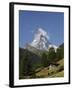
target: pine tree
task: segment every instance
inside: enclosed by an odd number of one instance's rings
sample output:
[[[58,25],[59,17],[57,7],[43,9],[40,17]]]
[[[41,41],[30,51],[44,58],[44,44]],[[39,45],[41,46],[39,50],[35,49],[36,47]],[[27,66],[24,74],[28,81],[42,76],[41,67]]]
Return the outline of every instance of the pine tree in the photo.
[[[58,48],[57,51],[57,60],[59,60],[63,58],[64,58],[64,48]]]
[[[45,53],[43,53],[42,56],[42,64],[44,67],[47,66],[48,62],[47,58],[47,54]]]
[[[49,50],[48,55],[48,59],[49,63],[55,61],[56,59],[56,53],[54,48],[52,46]]]

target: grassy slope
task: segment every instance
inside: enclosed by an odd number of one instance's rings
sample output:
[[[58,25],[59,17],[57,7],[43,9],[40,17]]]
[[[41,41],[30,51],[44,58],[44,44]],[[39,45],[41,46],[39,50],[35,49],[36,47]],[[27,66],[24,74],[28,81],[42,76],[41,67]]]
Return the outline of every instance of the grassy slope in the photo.
[[[60,64],[57,66],[57,69],[54,69],[54,70],[48,70],[48,67],[41,69],[39,72],[36,73],[36,76],[39,76],[39,77],[63,77],[64,76],[64,70],[60,70],[61,68],[64,67],[64,59],[58,61],[57,64]],[[50,74],[48,74],[49,72]],[[59,70],[60,70],[60,71]]]
[[[46,68],[44,68],[37,73],[35,74],[38,76],[48,76],[48,69]]]
[[[49,77],[64,77],[64,70],[60,71],[62,72],[58,72],[54,74],[51,76]]]

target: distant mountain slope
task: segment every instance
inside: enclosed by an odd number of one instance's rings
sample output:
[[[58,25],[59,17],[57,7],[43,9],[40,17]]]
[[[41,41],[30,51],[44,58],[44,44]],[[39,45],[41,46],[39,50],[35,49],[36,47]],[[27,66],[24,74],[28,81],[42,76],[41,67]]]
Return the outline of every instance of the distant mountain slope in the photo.
[[[19,48],[19,60],[21,63],[21,59],[22,61],[27,54],[27,57],[31,64],[33,68],[34,68],[38,67],[41,63],[41,57],[27,50],[28,49]]]
[[[63,43],[58,47],[63,48],[64,48],[64,43]]]

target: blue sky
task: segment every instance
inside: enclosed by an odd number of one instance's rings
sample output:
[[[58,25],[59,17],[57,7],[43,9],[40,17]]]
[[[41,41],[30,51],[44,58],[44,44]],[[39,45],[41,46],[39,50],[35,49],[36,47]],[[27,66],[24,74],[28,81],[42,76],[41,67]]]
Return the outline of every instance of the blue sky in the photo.
[[[64,42],[64,13],[60,12],[46,12],[40,11],[42,12],[38,11],[28,11],[20,10],[19,13],[19,46],[23,48],[24,47],[26,43],[31,43],[34,37],[34,35],[38,27],[42,28],[47,32],[50,39],[48,40],[53,44],[54,44],[58,46]]]

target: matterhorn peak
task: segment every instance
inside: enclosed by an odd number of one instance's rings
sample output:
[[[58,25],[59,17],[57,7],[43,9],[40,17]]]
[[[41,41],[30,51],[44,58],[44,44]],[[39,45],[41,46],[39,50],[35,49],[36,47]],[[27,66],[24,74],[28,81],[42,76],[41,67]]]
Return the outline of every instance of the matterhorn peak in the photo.
[[[38,34],[40,38],[41,35],[44,36],[48,39],[48,35],[47,32],[43,29],[42,28],[38,28],[35,35],[37,36]]]
[[[34,38],[32,42],[26,45],[26,49],[30,50],[31,51],[37,51],[38,50],[47,51],[50,50],[48,49],[52,47],[56,50],[55,51],[57,50],[57,46],[53,45],[49,42],[49,38],[48,34],[44,29],[40,28],[39,27],[36,31],[35,36],[34,34]]]
[[[30,45],[38,49],[43,50],[47,50],[48,48],[48,44],[49,44],[48,40],[48,36],[47,32],[43,29],[42,28],[38,28],[34,36],[34,38],[32,42],[31,41]]]

